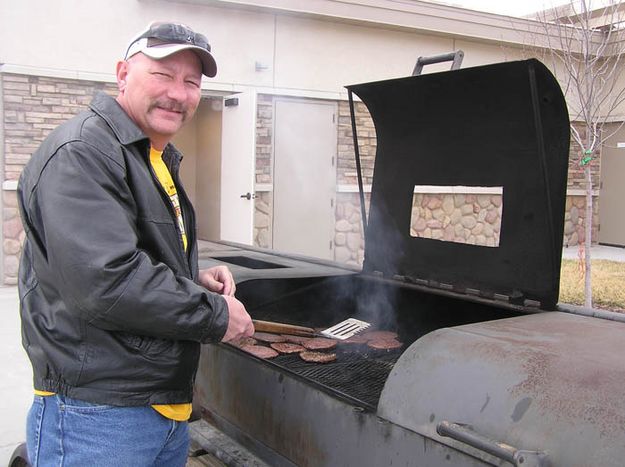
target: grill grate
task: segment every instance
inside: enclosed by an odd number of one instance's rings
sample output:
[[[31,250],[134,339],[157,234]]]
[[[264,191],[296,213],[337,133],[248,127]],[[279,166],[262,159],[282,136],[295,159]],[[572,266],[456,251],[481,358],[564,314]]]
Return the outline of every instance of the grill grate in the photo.
[[[373,409],[376,409],[385,382],[392,368],[402,352],[392,352],[379,356],[373,357],[369,355],[353,352],[349,353],[338,351],[336,362],[326,364],[310,363],[304,361],[296,355],[281,355],[271,361],[277,365],[325,387],[359,401]]]

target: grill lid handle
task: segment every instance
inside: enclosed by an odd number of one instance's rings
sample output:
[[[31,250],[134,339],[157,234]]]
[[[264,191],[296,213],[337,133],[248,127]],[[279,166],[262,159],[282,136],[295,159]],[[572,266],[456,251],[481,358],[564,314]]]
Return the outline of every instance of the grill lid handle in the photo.
[[[448,437],[466,444],[474,448],[485,452],[510,463],[517,467],[548,467],[550,464],[546,452],[536,451],[521,450],[506,444],[489,438],[474,431],[469,425],[454,423],[446,421],[441,421],[437,426],[437,433],[444,437]]]
[[[463,60],[464,54],[463,50],[456,50],[458,51],[448,53],[425,57],[420,57],[418,58],[412,73],[412,76],[416,76],[421,75],[424,66],[448,61],[453,61],[452,65],[450,69],[453,70],[459,69]]]

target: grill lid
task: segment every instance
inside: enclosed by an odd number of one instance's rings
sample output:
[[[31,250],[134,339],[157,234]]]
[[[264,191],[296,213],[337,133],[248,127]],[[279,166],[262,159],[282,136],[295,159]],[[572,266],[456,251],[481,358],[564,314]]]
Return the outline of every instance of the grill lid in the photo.
[[[363,273],[380,273],[388,277],[402,276],[408,280],[495,299],[504,297],[513,304],[528,305],[528,300],[544,309],[554,309],[558,299],[570,133],[567,108],[559,85],[547,68],[537,60],[528,60],[349,86],[348,90],[359,96],[368,108],[374,122],[377,136],[377,146],[368,223],[365,233],[366,243]],[[473,187],[496,187],[502,189],[503,206],[498,247],[480,246],[411,236],[412,197],[416,186]]]

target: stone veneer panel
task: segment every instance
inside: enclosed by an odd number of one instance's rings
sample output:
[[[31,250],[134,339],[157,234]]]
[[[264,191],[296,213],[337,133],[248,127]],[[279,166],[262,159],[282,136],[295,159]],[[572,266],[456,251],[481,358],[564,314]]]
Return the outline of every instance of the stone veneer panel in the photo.
[[[364,258],[364,237],[362,221],[360,197],[358,193],[338,193],[337,197],[335,215],[335,235],[334,239],[335,249],[335,260],[339,262],[354,265],[362,265]],[[365,202],[367,213],[369,206],[369,195],[367,194],[365,198]]]
[[[256,143],[255,168],[255,181],[257,185],[262,184],[271,185],[273,181],[272,173],[273,159],[273,106],[274,96],[259,94],[257,100]],[[273,191],[257,191],[254,207],[254,246],[264,248],[272,248],[272,237]]]
[[[585,195],[581,196],[567,196],[566,200],[564,232],[564,246],[574,246],[583,243],[585,238],[585,226],[584,228],[586,213],[585,209],[586,203]],[[598,236],[599,216],[598,199],[595,195],[593,202],[592,238],[596,240]]]
[[[411,236],[460,243],[492,247],[498,247],[501,227],[502,207],[502,196],[485,194],[426,194],[416,193],[413,197],[413,203],[411,221]]]
[[[272,224],[273,202],[272,192],[256,192],[254,222],[254,245],[263,248],[272,248]]]
[[[572,189],[580,189],[585,190],[585,183],[584,168],[579,163],[581,159],[581,150],[577,143],[572,139],[571,141],[569,155],[569,164],[567,184],[567,188]],[[596,157],[590,162],[592,186],[594,191],[600,188],[600,157]],[[580,124],[574,124],[583,140],[585,140],[586,131]]]
[[[256,143],[255,179],[257,184],[268,184],[272,183],[272,167],[273,145],[273,139],[272,135],[273,129],[273,96],[258,94],[257,99]]]
[[[338,104],[339,111],[337,152],[338,156],[337,173],[337,183],[354,185],[358,183],[350,111],[348,102],[341,100]],[[372,183],[375,158],[377,147],[377,140],[374,125],[366,106],[361,102],[354,102],[356,117],[356,126],[358,130],[358,138],[359,150],[364,186]]]

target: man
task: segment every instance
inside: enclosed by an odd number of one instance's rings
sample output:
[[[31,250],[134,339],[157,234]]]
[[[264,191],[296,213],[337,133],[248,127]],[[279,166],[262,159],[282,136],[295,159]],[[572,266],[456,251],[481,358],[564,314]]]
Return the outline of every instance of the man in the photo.
[[[227,341],[253,334],[253,325],[242,303],[234,297],[235,285],[228,268],[221,267],[198,271],[194,212],[177,175],[181,157],[169,141],[193,115],[200,101],[202,75],[216,76],[216,64],[205,37],[180,24],[156,23],[131,42],[124,59],[117,64],[118,98],[99,93],[86,111],[54,130],[32,157],[21,175],[18,191],[19,204],[26,235],[19,276],[23,343],[33,366],[35,399],[27,420],[27,444],[31,465],[98,466],[184,466],[186,461],[192,392],[201,343]]]

